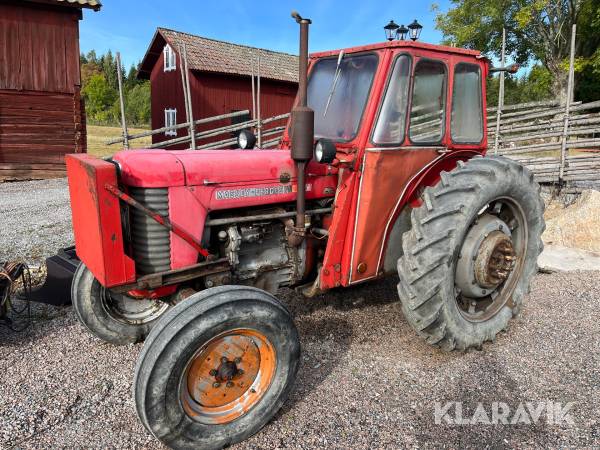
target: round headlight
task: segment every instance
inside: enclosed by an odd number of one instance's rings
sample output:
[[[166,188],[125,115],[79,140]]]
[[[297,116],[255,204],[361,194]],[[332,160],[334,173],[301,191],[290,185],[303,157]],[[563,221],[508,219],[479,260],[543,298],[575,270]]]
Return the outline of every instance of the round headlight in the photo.
[[[248,130],[243,130],[239,133],[238,138],[238,144],[239,148],[244,149],[250,149],[254,148],[256,142],[256,138],[254,134]]]
[[[328,164],[334,161],[336,154],[336,149],[335,144],[331,141],[327,139],[321,139],[316,142],[314,153],[314,158],[317,162],[321,163]]]

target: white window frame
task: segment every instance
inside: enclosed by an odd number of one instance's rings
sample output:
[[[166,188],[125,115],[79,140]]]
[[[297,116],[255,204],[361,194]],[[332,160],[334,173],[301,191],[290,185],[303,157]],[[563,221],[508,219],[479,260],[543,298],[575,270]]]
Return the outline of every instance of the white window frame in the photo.
[[[176,54],[172,47],[168,44],[166,44],[163,50],[164,72],[167,72],[176,70]]]
[[[165,108],[164,112],[165,116],[164,127],[168,127],[177,125],[177,108]],[[177,136],[177,130],[166,130],[164,134],[167,136]]]

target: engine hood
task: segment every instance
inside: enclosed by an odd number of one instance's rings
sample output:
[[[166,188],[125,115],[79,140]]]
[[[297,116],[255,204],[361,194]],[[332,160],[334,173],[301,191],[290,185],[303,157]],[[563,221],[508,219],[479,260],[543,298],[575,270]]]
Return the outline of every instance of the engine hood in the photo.
[[[200,150],[196,151],[184,150],[179,151],[161,150],[126,150],[116,153],[112,158],[119,164],[121,171],[121,179],[126,185],[152,188],[182,186],[191,186],[280,180],[281,175],[295,177],[295,167],[288,150],[256,150]]]

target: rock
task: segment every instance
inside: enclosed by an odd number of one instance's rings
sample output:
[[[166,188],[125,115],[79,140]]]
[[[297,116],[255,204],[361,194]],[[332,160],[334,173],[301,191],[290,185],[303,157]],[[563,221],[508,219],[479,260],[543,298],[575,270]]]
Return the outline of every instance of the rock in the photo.
[[[591,252],[583,250],[553,245],[546,245],[544,250],[538,259],[538,265],[541,272],[549,273],[563,271],[590,270],[600,270],[600,254],[595,252]]]
[[[566,207],[556,202],[550,203],[545,214],[546,230],[541,238],[547,244],[581,249],[594,252],[600,252],[600,192],[593,190],[584,190],[578,199],[572,204]]]

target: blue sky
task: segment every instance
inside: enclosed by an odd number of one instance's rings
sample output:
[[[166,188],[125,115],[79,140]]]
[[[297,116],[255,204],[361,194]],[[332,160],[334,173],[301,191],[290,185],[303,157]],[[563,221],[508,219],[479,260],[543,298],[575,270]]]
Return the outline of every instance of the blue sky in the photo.
[[[85,10],[84,19],[80,25],[80,50],[85,53],[93,49],[100,55],[108,50],[120,51],[126,66],[141,60],[157,27],[164,27],[221,40],[297,54],[298,38],[298,27],[290,16],[291,10],[297,10],[300,14],[313,20],[310,37],[310,51],[334,49],[376,42],[384,40],[383,26],[392,18],[399,24],[407,24],[416,18],[424,27],[421,38],[425,42],[438,43],[442,36],[434,27],[434,15],[431,11],[431,1],[313,0],[296,1],[288,0],[226,0],[222,1],[156,0],[102,0],[103,7],[100,12]],[[442,11],[448,7],[448,0],[436,1]]]

